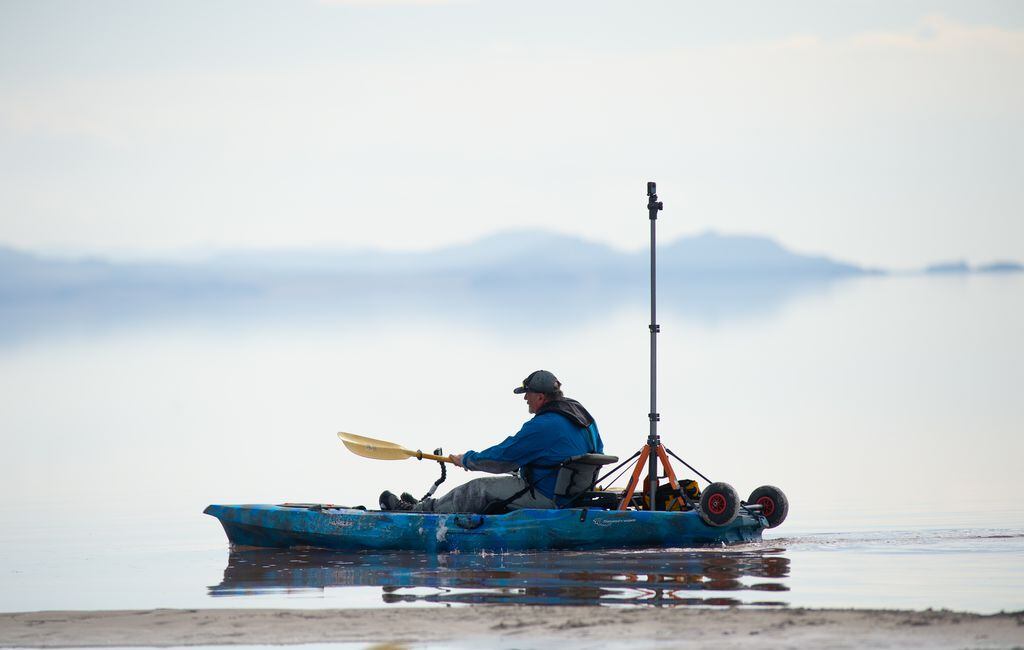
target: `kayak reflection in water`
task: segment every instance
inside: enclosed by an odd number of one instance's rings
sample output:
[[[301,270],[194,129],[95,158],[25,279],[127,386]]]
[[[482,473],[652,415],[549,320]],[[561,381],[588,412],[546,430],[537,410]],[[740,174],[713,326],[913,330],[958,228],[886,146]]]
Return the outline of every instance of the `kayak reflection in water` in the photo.
[[[508,476],[477,478],[455,488],[442,497],[417,501],[406,493],[399,497],[388,491],[381,493],[379,501],[382,510],[399,510],[442,513],[472,513],[485,514],[523,508],[555,508],[565,505],[570,499],[555,495],[556,479],[561,464],[571,458],[589,453],[603,454],[603,444],[594,418],[578,401],[565,397],[558,379],[550,371],[538,370],[526,377],[513,393],[523,394],[533,418],[527,421],[517,433],[498,444],[479,452],[471,450],[449,457],[453,464],[471,470],[497,474],[516,473]]]
[[[740,549],[556,552],[495,554],[426,554],[419,552],[343,552],[315,549],[261,549],[238,546],[230,550],[220,583],[206,588],[210,597],[275,597],[284,596],[356,599],[370,606],[380,598],[386,603],[427,603],[567,605],[750,606],[787,606],[791,563],[784,549],[752,545]],[[382,592],[340,592],[344,587],[380,587]]]

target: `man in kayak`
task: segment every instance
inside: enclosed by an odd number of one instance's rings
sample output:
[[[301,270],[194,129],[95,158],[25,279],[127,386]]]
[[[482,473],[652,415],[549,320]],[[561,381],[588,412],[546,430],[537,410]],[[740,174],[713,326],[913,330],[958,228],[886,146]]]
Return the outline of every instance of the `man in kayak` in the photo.
[[[594,419],[580,403],[563,395],[560,383],[552,373],[544,370],[537,370],[529,375],[513,393],[523,394],[533,418],[526,422],[518,432],[498,444],[479,452],[470,450],[462,454],[448,456],[452,463],[466,469],[498,474],[517,472],[513,475],[475,479],[455,488],[441,498],[430,498],[417,502],[406,494],[399,498],[389,491],[382,492],[379,500],[381,509],[445,513],[484,513],[497,506],[511,509],[528,508],[555,508],[559,506],[554,493],[559,465],[570,458],[588,453],[603,453],[603,445]]]

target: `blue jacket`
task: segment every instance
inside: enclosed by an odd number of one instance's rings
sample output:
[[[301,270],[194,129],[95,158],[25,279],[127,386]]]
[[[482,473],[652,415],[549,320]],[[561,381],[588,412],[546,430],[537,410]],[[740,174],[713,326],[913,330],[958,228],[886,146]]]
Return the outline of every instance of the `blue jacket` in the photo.
[[[525,468],[531,475],[536,489],[547,497],[553,499],[556,480],[559,464],[571,457],[591,452],[603,454],[603,443],[593,418],[575,400],[563,400],[570,406],[570,410],[543,408],[516,433],[498,444],[479,452],[468,450],[463,457],[463,464],[467,469],[495,473],[503,473]],[[585,426],[580,426],[585,422],[590,422]]]

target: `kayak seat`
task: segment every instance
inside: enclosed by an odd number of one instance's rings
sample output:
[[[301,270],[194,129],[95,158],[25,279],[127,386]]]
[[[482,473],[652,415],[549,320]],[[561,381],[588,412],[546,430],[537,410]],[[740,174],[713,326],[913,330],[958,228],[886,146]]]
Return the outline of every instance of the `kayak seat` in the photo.
[[[560,508],[576,507],[613,508],[617,506],[619,500],[612,493],[602,492],[593,492],[601,467],[618,462],[618,457],[595,453],[588,453],[571,457],[558,465],[544,466],[551,469],[558,468],[558,473],[556,477],[555,496]],[[483,514],[504,514],[510,512],[509,504],[533,488],[531,474],[526,472],[526,480],[528,485],[519,492],[501,500],[490,503],[484,510]]]
[[[605,494],[600,492],[594,492],[597,480],[602,467],[619,461],[618,457],[609,455],[594,453],[587,453],[570,458],[560,464],[558,474],[556,478],[555,497],[560,502],[568,500],[567,504],[561,507],[578,507],[587,502],[594,507],[604,507],[596,504],[603,501],[598,495]]]

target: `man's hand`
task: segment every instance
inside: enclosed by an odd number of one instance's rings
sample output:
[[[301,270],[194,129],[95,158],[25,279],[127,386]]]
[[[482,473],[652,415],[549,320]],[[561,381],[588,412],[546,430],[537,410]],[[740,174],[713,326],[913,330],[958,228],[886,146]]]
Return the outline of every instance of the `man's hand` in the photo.
[[[464,467],[462,462],[463,454],[452,454],[448,456],[450,460],[456,467]]]

